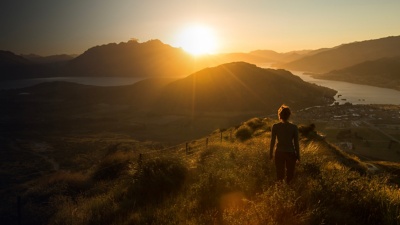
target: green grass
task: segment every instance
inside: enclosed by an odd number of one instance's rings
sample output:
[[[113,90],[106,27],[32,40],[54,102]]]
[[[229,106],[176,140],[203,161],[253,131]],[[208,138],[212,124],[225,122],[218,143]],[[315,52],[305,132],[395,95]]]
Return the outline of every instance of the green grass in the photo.
[[[343,152],[321,139],[314,137],[303,137],[301,141],[302,161],[297,165],[295,178],[290,185],[276,182],[274,163],[269,160],[267,152],[270,135],[269,128],[274,121],[253,119],[245,126],[262,121],[263,125],[252,128],[252,136],[245,140],[229,135],[235,128],[224,130],[223,141],[220,141],[220,132],[215,132],[209,135],[210,142],[207,147],[203,139],[190,143],[194,147],[190,153],[186,154],[181,147],[149,154],[152,150],[137,146],[109,144],[107,152],[101,160],[85,171],[67,172],[59,172],[48,179],[43,179],[32,184],[23,195],[23,224],[113,224],[117,225],[140,224],[255,224],[400,224],[400,191],[387,172],[369,175],[363,162],[358,159]],[[143,152],[142,159],[138,158],[137,152]]]

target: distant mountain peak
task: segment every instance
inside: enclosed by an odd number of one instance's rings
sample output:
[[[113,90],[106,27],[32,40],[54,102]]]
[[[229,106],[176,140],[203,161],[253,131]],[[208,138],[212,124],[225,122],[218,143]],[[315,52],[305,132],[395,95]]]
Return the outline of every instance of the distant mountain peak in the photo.
[[[291,62],[279,65],[279,67],[294,70],[318,73],[326,73],[333,70],[337,70],[370,60],[376,60],[385,57],[392,57],[400,55],[399,48],[400,50],[400,36],[392,36],[383,38],[343,44],[330,49],[325,49],[322,51],[315,54],[309,55]]]

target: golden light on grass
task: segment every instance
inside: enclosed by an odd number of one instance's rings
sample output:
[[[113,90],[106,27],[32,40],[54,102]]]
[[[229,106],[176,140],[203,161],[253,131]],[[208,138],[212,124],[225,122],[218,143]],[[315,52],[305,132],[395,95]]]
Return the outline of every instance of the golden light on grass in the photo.
[[[187,52],[196,56],[201,55],[208,54],[212,54],[216,52],[217,46],[217,42],[216,38],[212,29],[208,27],[200,25],[195,25],[188,27],[179,33],[176,41],[176,45],[183,48]]]

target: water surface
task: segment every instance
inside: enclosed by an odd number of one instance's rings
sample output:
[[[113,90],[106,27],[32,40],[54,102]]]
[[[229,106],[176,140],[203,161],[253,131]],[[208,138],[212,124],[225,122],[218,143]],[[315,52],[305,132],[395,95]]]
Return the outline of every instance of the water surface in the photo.
[[[394,89],[375,87],[373,86],[357,84],[339,81],[316,79],[308,75],[304,75],[303,72],[295,71],[290,71],[301,78],[305,81],[330,88],[338,91],[337,95],[335,96],[335,100],[341,104],[347,102],[354,104],[396,104],[396,105],[400,104],[400,91],[394,90]]]

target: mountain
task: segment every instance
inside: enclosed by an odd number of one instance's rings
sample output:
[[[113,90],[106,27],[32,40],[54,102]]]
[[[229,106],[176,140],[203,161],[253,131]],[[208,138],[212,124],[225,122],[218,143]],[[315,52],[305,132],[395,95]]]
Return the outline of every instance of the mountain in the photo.
[[[247,111],[262,110],[273,111],[283,103],[289,104],[295,108],[301,108],[313,105],[324,104],[330,101],[336,92],[330,89],[318,86],[305,82],[298,77],[285,70],[277,70],[260,68],[254,65],[242,62],[235,62],[221,65],[216,67],[204,69],[184,78],[168,84],[161,93],[156,105],[166,111],[176,112],[182,110],[207,111]]]
[[[0,50],[0,80],[31,79],[29,78],[48,77],[55,76],[59,74],[63,67],[62,66],[73,56],[63,55],[59,55],[44,57],[39,56],[31,54],[32,55],[17,55],[13,53],[8,51],[4,51]]]
[[[15,54],[9,51],[4,51],[0,50],[0,80],[6,80],[22,78],[29,76],[29,74],[36,74],[41,72],[43,68],[39,67],[38,67],[33,63],[21,56]]]
[[[386,57],[394,57],[400,55],[400,36],[394,36],[378,39],[345,44],[308,56],[302,58],[288,63],[279,64],[279,67],[291,70],[296,70],[317,73],[326,73],[335,70],[343,69],[350,66],[371,60],[375,60]]]
[[[30,64],[29,60],[28,60],[23,57],[17,55],[9,51],[6,51],[0,50],[0,68],[10,67],[14,67],[28,65]]]
[[[81,55],[70,61],[67,66],[66,71],[68,76],[110,76],[151,77],[164,77],[168,76],[173,77],[186,76],[199,70],[209,67],[217,66],[226,63],[240,61],[257,64],[268,63],[286,62],[311,54],[316,51],[296,51],[285,53],[279,53],[269,50],[260,50],[247,53],[226,53],[220,54],[199,56],[195,57],[187,53],[182,48],[175,48],[158,40],[151,40],[140,44],[137,40],[132,40],[127,42],[122,42],[118,44],[114,43],[98,46],[89,49]]]
[[[66,55],[58,55],[43,57],[32,54],[28,55],[18,56],[10,52],[3,51],[0,55],[0,65],[8,65],[0,68],[1,80],[61,76],[85,76],[102,77],[106,76],[119,77],[183,77],[205,68],[232,62],[242,61],[263,66],[271,66],[289,69],[324,73],[354,65],[369,60],[374,60],[385,57],[393,57],[400,54],[397,50],[400,46],[400,36],[346,44],[330,49],[307,50],[279,53],[269,50],[259,50],[246,53],[230,53],[200,56],[195,57],[187,53],[182,49],[165,44],[158,40],[152,40],[140,43],[136,40],[131,40],[127,42],[113,43],[92,47],[77,57]]]
[[[396,57],[386,58],[377,59],[379,60],[368,61],[352,66],[339,70],[335,70],[325,74],[319,75],[313,77],[324,79],[336,80],[350,82],[359,84],[363,84],[400,90],[400,56]]]
[[[117,76],[121,77],[125,76],[136,77],[149,77],[172,76],[182,76],[190,74],[193,69],[193,58],[181,49],[172,47],[163,43],[158,40],[153,40],[139,44],[136,40],[132,40],[125,43],[124,42],[117,44],[114,43],[95,47],[89,49],[74,59],[69,62],[66,69],[69,76]]]
[[[258,53],[230,53],[199,56],[195,57],[187,53],[182,48],[175,48],[158,40],[153,40],[142,43],[132,40],[125,43],[124,42],[117,44],[113,43],[94,47],[89,49],[81,55],[70,61],[67,66],[67,74],[73,76],[119,76],[142,77],[173,77],[186,76],[199,70],[202,69],[230,62],[241,61],[252,63],[276,62],[278,58],[282,58],[281,53],[273,53],[269,54],[257,52]]]
[[[325,49],[320,49],[318,50],[308,50],[292,51],[284,53],[278,53],[274,51],[270,50],[258,50],[250,52],[249,55],[253,55],[257,56],[262,57],[264,62],[283,63],[294,61],[306,56],[318,53],[319,52],[324,50]]]

